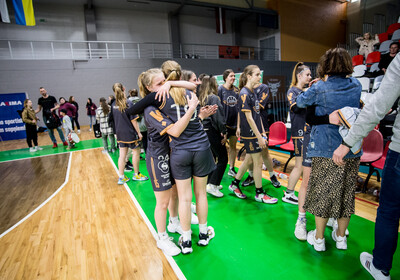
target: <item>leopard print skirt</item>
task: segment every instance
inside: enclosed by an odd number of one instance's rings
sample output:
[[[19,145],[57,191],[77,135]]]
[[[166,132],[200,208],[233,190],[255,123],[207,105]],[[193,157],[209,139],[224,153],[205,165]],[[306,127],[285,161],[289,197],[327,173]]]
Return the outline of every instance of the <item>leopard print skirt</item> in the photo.
[[[312,165],[311,174],[307,190],[304,208],[307,211],[318,217],[327,218],[349,218],[355,212],[355,193],[356,183],[359,167],[360,158],[345,159],[345,166],[337,166],[331,158],[314,157],[312,160]]]

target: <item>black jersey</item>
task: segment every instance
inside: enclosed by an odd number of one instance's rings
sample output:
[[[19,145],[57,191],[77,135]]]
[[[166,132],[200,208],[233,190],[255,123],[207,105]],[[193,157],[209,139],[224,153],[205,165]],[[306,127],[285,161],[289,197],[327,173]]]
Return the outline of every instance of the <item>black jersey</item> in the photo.
[[[114,122],[115,133],[117,136],[117,142],[128,143],[132,143],[138,140],[138,135],[131,122],[133,120],[135,120],[139,117],[136,115],[129,115],[125,112],[121,112],[114,101],[111,107],[112,113],[112,118]],[[128,108],[132,106],[132,102],[126,99],[127,107]]]
[[[260,103],[260,113],[262,121],[264,128],[265,131],[269,131],[268,120],[267,104],[269,99],[269,87],[265,84],[260,84],[258,87],[253,89],[254,93],[256,94],[258,99]]]
[[[173,124],[173,122],[155,107],[151,106],[144,109],[144,117],[147,128],[148,136],[148,147],[146,153],[152,156],[164,155],[169,153],[169,138],[166,132]]]
[[[253,119],[259,132],[262,133],[262,129],[260,112],[260,108],[259,101],[255,93],[249,90],[249,89],[245,87],[240,91],[240,95],[239,104],[241,109],[240,112],[240,128],[241,138],[246,139],[256,139],[256,135],[252,130],[246,118],[245,113],[246,111],[250,111]]]
[[[304,137],[304,133],[306,122],[306,109],[297,107],[296,102],[297,97],[303,92],[302,90],[296,87],[291,87],[288,91],[287,96],[289,103],[290,109],[291,131],[292,138],[302,138]]]
[[[226,89],[222,84],[218,88],[218,95],[220,99],[224,109],[224,111],[226,126],[231,128],[236,129],[237,125],[237,115],[239,111],[238,103],[239,93],[238,95],[238,90],[235,86],[230,90]]]
[[[198,106],[184,131],[183,131],[179,137],[175,137],[171,136],[171,140],[170,145],[171,149],[182,149],[190,151],[202,151],[208,149],[210,145],[208,138],[205,132],[202,124],[198,116],[200,106]],[[185,114],[188,109],[188,105],[182,106],[175,103],[174,99],[173,100],[172,95],[163,102],[159,108],[161,111],[175,123]],[[186,90],[185,94],[190,97],[190,91]]]

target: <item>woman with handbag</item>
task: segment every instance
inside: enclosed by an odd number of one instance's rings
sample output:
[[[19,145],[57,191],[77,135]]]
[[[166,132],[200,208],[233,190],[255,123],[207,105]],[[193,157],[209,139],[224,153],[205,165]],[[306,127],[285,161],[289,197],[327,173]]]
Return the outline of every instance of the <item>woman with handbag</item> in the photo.
[[[88,98],[87,105],[86,103],[87,114],[89,118],[90,122],[90,127],[89,131],[92,131],[92,126],[95,120],[97,105],[93,103],[91,98]]]
[[[106,152],[113,153],[115,152],[115,141],[113,128],[109,126],[108,121],[108,115],[110,111],[110,107],[107,103],[105,98],[103,97],[101,98],[100,99],[100,106],[96,111],[96,123],[99,122],[100,129],[103,142],[103,146],[104,148],[103,152],[108,153]],[[108,148],[108,144],[107,137],[110,141],[111,146],[109,150]]]

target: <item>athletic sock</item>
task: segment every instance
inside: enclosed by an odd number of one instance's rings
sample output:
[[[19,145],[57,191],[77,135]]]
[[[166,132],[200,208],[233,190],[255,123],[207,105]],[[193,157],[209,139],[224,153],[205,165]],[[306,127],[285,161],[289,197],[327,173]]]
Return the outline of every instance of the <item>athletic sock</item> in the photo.
[[[273,171],[271,172],[269,172],[269,176],[271,177],[275,175],[275,172]]]
[[[230,167],[230,170],[234,171],[236,173],[235,169],[233,168],[235,167]]]
[[[248,173],[250,177],[253,177],[253,171],[251,170],[249,170]]]
[[[290,194],[294,192],[294,190],[291,190],[287,189],[286,192],[286,194]]]
[[[256,193],[257,195],[263,193],[263,188],[256,188]]]
[[[200,233],[205,234],[207,234],[207,223],[203,224],[199,224],[199,229]]]
[[[298,213],[298,217],[299,219],[304,218],[306,217],[306,213],[304,212],[305,213],[299,212]]]
[[[233,185],[238,186],[240,182],[240,180],[235,178],[232,182]]]
[[[175,224],[179,222],[179,220],[178,216],[174,217],[171,217],[170,215],[170,222]]]
[[[191,230],[187,231],[183,231],[182,237],[183,235],[183,241],[190,241],[191,239]]]
[[[168,238],[169,237],[166,231],[164,232],[159,232],[158,235],[160,240],[164,240]]]

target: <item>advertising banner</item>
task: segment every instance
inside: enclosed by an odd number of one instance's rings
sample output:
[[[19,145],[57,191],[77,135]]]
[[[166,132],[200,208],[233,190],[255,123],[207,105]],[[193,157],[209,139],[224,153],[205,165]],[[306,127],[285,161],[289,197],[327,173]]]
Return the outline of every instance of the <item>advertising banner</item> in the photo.
[[[26,138],[25,124],[23,122],[18,110],[23,110],[23,105],[26,98],[26,93],[12,93],[8,94],[0,94],[0,136],[3,141],[10,140],[21,139]]]

